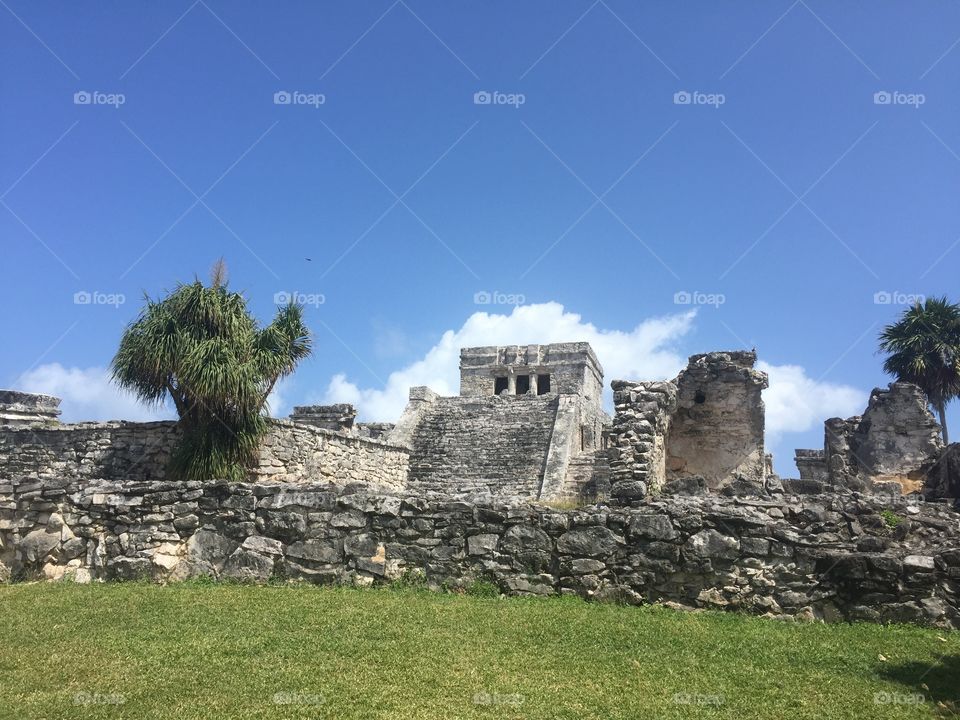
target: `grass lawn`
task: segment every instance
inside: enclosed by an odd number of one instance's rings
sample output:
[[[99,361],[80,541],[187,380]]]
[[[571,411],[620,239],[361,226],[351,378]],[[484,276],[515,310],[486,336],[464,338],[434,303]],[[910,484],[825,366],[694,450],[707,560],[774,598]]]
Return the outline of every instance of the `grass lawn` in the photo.
[[[723,613],[683,613],[655,607],[639,608],[587,603],[571,599],[493,599],[403,590],[223,585],[184,583],[165,587],[143,584],[98,584],[82,586],[64,583],[0,586],[0,717],[7,718],[752,718],[923,718],[953,716],[953,710],[936,703],[960,699],[960,634],[905,626],[789,624]]]

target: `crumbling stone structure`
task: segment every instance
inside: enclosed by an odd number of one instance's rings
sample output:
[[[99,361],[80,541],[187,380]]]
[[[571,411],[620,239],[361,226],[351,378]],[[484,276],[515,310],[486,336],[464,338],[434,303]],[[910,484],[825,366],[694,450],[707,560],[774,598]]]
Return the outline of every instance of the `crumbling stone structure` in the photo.
[[[885,389],[876,388],[872,391],[865,414],[846,419],[832,418],[825,421],[824,451],[797,450],[797,464],[801,479],[817,482],[835,490],[846,489],[868,490],[891,487],[899,493],[921,492],[938,482],[931,472],[943,452],[940,427],[929,410],[927,400],[921,389],[912,383],[894,382]]]
[[[767,375],[754,369],[756,353],[746,351],[702,354],[691,357],[687,367],[677,378],[677,409],[671,419],[667,441],[666,471],[668,480],[694,476],[704,477],[709,487],[718,488],[730,478],[739,478],[762,484],[765,477],[764,425],[765,417],[761,393],[768,385]]]
[[[8,390],[0,390],[0,427],[9,427],[56,423],[60,414],[59,405],[61,400],[53,396],[20,392]]]
[[[753,368],[757,357],[754,352],[717,352],[692,356],[686,367],[673,382],[639,382],[613,381],[615,416],[609,435],[613,498],[623,502],[634,502],[650,492],[657,493],[667,481],[701,478],[710,489],[720,490],[734,481],[752,483],[762,490],[767,476],[767,458],[764,448],[764,408],[760,393],[767,385],[767,375]]]
[[[662,488],[666,480],[666,442],[670,421],[677,408],[677,386],[671,382],[630,382],[618,380],[613,382],[615,414],[609,434],[609,453],[611,473],[611,494],[616,501],[627,503],[644,498],[651,491],[655,493]]]
[[[335,404],[322,406],[317,405],[309,406],[295,406],[290,418],[293,422],[311,425],[329,430],[348,432],[353,429],[357,411],[351,404]]]

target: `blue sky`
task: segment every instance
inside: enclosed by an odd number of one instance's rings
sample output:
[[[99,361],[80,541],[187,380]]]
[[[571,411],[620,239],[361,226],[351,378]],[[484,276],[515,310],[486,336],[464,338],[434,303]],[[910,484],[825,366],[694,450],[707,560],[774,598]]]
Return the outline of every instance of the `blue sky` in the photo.
[[[101,380],[124,325],[134,317],[143,291],[155,295],[227,258],[233,287],[246,291],[255,314],[267,320],[277,292],[296,292],[314,300],[306,315],[316,334],[317,353],[284,388],[277,405],[350,398],[369,416],[393,412],[384,390],[407,381],[443,383],[456,369],[450,342],[552,340],[551,328],[609,340],[608,370],[671,374],[689,353],[755,346],[775,381],[778,470],[792,474],[791,449],[821,445],[823,417],[857,412],[871,387],[886,384],[874,337],[910,294],[957,296],[958,238],[960,7],[956,3],[755,3],[501,2],[227,3],[214,1],[63,3],[3,1],[0,5],[0,223],[4,262],[0,386],[47,386],[65,396],[65,418],[138,414],[112,397]],[[504,304],[476,304],[475,294],[495,291]],[[90,304],[75,304],[76,292],[99,293]],[[499,94],[487,105],[474,100],[483,92]],[[522,318],[509,303],[529,305]]]

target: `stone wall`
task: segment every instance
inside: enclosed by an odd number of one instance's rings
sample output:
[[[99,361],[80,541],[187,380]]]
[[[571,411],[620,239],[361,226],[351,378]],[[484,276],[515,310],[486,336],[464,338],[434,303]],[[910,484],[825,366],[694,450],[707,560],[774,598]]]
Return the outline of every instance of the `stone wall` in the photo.
[[[129,422],[83,423],[45,426],[0,428],[0,480],[41,478],[127,480],[147,481],[165,479],[167,464],[177,435],[176,422]],[[329,480],[338,484],[365,483],[396,490],[405,486],[409,452],[405,449],[380,440],[339,433],[286,421],[272,420],[262,447],[259,464],[251,472],[251,480],[261,477],[290,482]]]
[[[677,388],[672,382],[631,382],[613,381],[615,413],[614,419],[608,434],[611,484],[611,496],[619,502],[629,504],[661,489],[666,479],[666,454],[665,439],[669,430],[670,420],[677,407]]]
[[[46,426],[0,428],[0,480],[15,478],[62,478],[150,480],[162,479],[176,436],[176,422],[117,422],[58,424]]]
[[[755,352],[718,352],[692,356],[687,366],[677,378],[677,409],[671,420],[667,443],[666,471],[668,480],[694,476],[704,477],[710,488],[718,488],[736,476],[762,485],[765,478],[764,457],[764,407],[760,392],[768,386],[766,374],[753,369],[756,361]]]
[[[287,421],[274,420],[261,448],[259,467],[253,470],[253,477],[286,482],[308,482],[327,481],[340,485],[354,483],[394,490],[406,487],[409,458],[409,449],[383,441],[357,435],[340,433]]]
[[[413,490],[447,492],[485,492],[496,495],[510,495],[536,498],[540,491],[556,418],[559,399],[557,395],[534,396],[438,397],[432,393],[424,400],[415,402],[416,423],[409,432],[411,452],[408,487]],[[406,433],[406,419],[402,417],[396,428]]]
[[[423,494],[399,496],[341,492],[327,484],[118,482],[66,479],[18,480],[0,485],[0,573],[17,578],[71,578],[75,580],[145,578],[163,581],[205,576],[263,581],[272,578],[367,584],[405,577],[423,577],[430,587],[463,588],[478,580],[493,582],[505,593],[517,595],[567,594],[634,603],[659,601],[689,607],[735,609],[768,616],[832,620],[908,621],[959,627],[958,596],[960,589],[960,514],[941,504],[906,505],[898,496],[887,501],[857,495],[760,498],[668,497],[622,509],[594,506],[565,512],[521,502],[474,501]]]

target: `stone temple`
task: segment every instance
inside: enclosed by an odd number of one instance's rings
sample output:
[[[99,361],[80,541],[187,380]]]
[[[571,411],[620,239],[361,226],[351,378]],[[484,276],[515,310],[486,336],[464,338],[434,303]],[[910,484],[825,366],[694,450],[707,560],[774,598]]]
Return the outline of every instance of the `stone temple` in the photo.
[[[0,579],[92,580],[146,578],[164,582],[199,576],[262,582],[271,579],[367,585],[417,575],[430,587],[464,589],[481,579],[515,595],[567,594],[635,603],[662,602],[681,607],[737,609],[773,617],[832,620],[913,621],[960,628],[960,514],[953,507],[960,492],[960,444],[946,448],[920,388],[899,382],[873,392],[863,415],[824,421],[824,448],[796,450],[797,478],[779,478],[764,445],[766,375],[757,369],[755,352],[733,351],[696,354],[673,380],[614,379],[612,417],[602,407],[604,376],[600,361],[589,343],[470,347],[460,350],[460,394],[443,397],[427,387],[411,387],[408,404],[396,423],[358,423],[356,410],[348,404],[296,407],[288,419],[272,419],[246,482],[183,481],[167,476],[168,461],[179,434],[177,422],[60,422],[57,397],[0,390]]]

